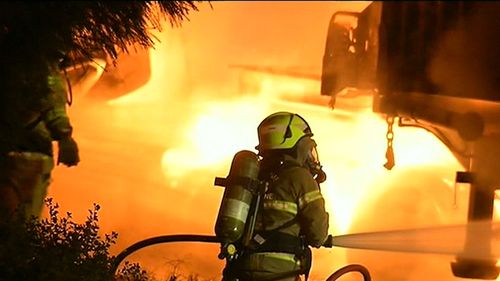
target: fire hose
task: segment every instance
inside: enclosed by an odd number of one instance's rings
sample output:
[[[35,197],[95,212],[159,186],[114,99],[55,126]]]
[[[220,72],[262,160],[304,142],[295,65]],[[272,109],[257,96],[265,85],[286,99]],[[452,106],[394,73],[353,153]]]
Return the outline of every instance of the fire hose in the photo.
[[[216,243],[220,243],[220,239],[215,236],[201,235],[192,235],[190,234],[184,235],[166,235],[158,236],[139,241],[133,244],[125,249],[117,255],[114,261],[112,272],[116,273],[116,271],[121,262],[129,255],[136,251],[145,247],[163,243],[180,242],[199,242]]]
[[[116,276],[116,272],[119,266],[124,259],[131,254],[143,248],[154,245],[163,243],[182,242],[194,242],[217,243],[221,243],[220,239],[217,236],[185,234],[181,234],[179,235],[165,235],[149,238],[135,243],[125,249],[117,255],[113,264],[112,271]],[[329,276],[325,281],[335,281],[343,275],[350,272],[357,272],[361,273],[365,281],[372,281],[369,272],[366,267],[358,264],[350,264],[339,269]],[[269,281],[281,278],[281,274],[279,277],[267,280],[265,281]]]

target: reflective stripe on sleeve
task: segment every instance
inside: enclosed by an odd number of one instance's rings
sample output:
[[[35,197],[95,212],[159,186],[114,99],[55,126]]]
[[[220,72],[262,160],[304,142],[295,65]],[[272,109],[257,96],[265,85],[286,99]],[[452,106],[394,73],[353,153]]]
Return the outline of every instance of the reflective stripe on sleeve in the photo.
[[[270,209],[277,210],[290,213],[294,215],[296,215],[298,211],[297,208],[297,204],[291,202],[275,200],[265,200],[263,204],[264,209]]]
[[[315,190],[307,193],[299,199],[299,209],[301,209],[308,204],[316,200],[321,199],[323,198],[319,190]]]

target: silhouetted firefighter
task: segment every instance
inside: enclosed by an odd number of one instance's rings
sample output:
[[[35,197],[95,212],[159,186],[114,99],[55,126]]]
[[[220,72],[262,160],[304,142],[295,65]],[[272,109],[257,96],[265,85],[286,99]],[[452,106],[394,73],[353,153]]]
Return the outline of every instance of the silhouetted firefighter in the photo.
[[[66,90],[62,75],[55,65],[46,79],[48,93],[36,103],[37,107],[22,106],[23,104],[6,109],[2,113],[1,124],[0,157],[0,193],[1,197],[0,206],[5,215],[10,216],[17,208],[25,217],[39,216],[42,210],[54,165],[53,150],[52,142],[57,140],[58,148],[57,164],[61,163],[70,167],[78,164],[79,160],[78,146],[72,136],[72,127],[66,112]]]

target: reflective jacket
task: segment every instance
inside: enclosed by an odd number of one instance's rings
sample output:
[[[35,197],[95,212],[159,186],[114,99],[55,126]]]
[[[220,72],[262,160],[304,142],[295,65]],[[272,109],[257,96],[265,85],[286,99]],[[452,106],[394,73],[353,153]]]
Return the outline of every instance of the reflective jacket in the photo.
[[[319,186],[308,169],[301,166],[294,159],[286,156],[284,164],[272,174],[257,217],[251,250],[247,251],[234,268],[227,268],[225,272],[228,272],[226,280],[232,280],[230,272],[235,272],[239,280],[261,280],[286,275],[276,280],[298,280],[299,274],[306,274],[306,279],[310,267],[311,259],[309,246],[318,247],[322,246],[328,236],[329,216],[325,209],[325,201],[321,194]],[[302,253],[296,252],[297,243],[301,243]]]
[[[51,75],[47,77],[48,92],[38,100],[35,107],[30,106],[26,103],[14,101],[2,105],[2,111],[0,114],[0,132],[2,136],[0,138],[0,155],[5,155],[11,151],[22,151],[37,152],[52,156],[52,142],[72,135],[72,127],[66,112],[66,93],[65,84],[61,75],[54,69]],[[18,99],[22,102],[22,96],[20,93]]]
[[[269,231],[279,228],[279,232],[287,234],[296,237],[303,236],[306,244],[315,247],[320,247],[326,239],[328,234],[329,220],[329,216],[325,209],[325,201],[320,191],[319,186],[312,176],[308,169],[299,165],[295,160],[290,157],[286,156],[283,166],[270,177],[269,186],[264,196],[262,207],[258,215],[255,229],[256,233]]]

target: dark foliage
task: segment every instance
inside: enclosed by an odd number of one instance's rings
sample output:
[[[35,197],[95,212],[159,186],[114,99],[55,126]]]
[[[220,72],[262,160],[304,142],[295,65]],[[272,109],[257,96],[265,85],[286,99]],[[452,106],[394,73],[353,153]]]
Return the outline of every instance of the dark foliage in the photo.
[[[64,217],[59,216],[58,206],[49,199],[47,203],[49,210],[49,218],[40,220],[34,218],[25,223],[22,219],[14,218],[9,225],[2,228],[2,238],[0,248],[0,280],[55,280],[112,280],[110,269],[113,258],[109,254],[108,249],[117,237],[116,233],[106,234],[104,240],[100,238],[97,213],[99,209],[99,205],[94,205],[94,209],[90,210],[86,222],[79,224],[73,221],[70,212]]]
[[[194,1],[160,1],[156,2],[148,1],[42,1],[36,2],[26,1],[1,1],[0,6],[0,45],[7,50],[17,50],[18,55],[25,55],[32,59],[37,57],[49,60],[60,57],[61,53],[66,54],[71,53],[74,58],[90,58],[93,52],[103,51],[115,59],[119,50],[126,51],[128,46],[132,44],[137,44],[144,47],[150,47],[154,43],[148,32],[152,29],[161,29],[160,20],[166,18],[174,25],[180,25],[182,21],[187,18],[190,10],[197,10]],[[11,56],[15,54],[6,53]]]
[[[126,260],[123,266],[119,271],[115,277],[117,281],[152,281],[156,279],[153,277],[137,263],[131,263],[127,261]]]
[[[0,281],[20,280],[41,281],[103,281],[120,280],[141,281],[150,280],[148,274],[137,264],[127,263],[115,277],[111,267],[115,257],[109,254],[109,247],[116,241],[118,234],[113,232],[102,237],[99,231],[99,222],[98,217],[99,205],[95,204],[83,224],[74,222],[70,213],[63,217],[59,214],[59,206],[50,199],[46,199],[46,203],[49,211],[49,217],[42,220],[34,218],[25,222],[22,216],[15,217],[0,228]]]
[[[149,32],[154,29],[160,29],[161,20],[168,19],[172,25],[179,26],[192,10],[197,11],[196,1],[0,1],[0,2],[0,126],[4,126],[7,121],[18,120],[22,123],[29,119],[29,112],[43,110],[45,99],[49,92],[47,77],[51,67],[60,64],[75,65],[89,60],[97,54],[105,54],[114,61],[120,52],[127,52],[130,46],[147,48],[154,45],[155,39]]]

